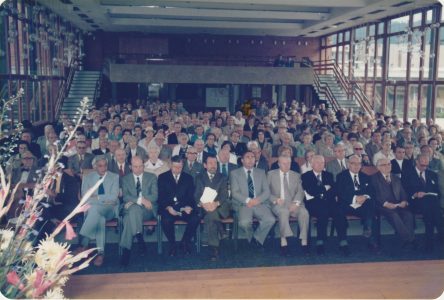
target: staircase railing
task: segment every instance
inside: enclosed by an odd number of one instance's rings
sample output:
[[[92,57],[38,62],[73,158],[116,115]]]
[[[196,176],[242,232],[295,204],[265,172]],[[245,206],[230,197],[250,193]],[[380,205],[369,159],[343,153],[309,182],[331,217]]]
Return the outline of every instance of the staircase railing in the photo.
[[[332,104],[334,111],[336,111],[340,109],[340,107],[333,93],[328,85],[324,84],[322,84],[318,75],[315,71],[314,74],[314,83],[319,92],[324,93],[327,98],[328,101]]]
[[[103,75],[102,72],[99,76],[99,79],[97,80],[94,92],[94,95],[92,101],[92,105],[95,105],[96,102],[98,97],[100,97],[101,86],[102,86]]]
[[[350,82],[347,76],[345,76],[343,72],[336,62],[335,60],[328,60],[322,61],[313,62],[313,67],[315,75],[319,72],[332,72],[338,83],[345,92],[346,92],[348,99],[355,99],[364,110],[365,112],[370,113],[373,111],[370,102],[364,92],[358,84]]]
[[[76,58],[72,58],[68,67],[68,75],[65,80],[61,82],[60,86],[55,105],[55,120],[59,119],[60,114],[64,99],[66,98],[71,86],[74,75],[78,67],[78,63]]]

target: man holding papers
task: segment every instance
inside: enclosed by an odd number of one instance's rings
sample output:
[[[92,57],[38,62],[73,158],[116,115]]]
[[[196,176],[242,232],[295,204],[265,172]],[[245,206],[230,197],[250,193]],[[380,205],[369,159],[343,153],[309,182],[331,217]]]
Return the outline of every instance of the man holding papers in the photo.
[[[416,249],[416,243],[414,233],[414,228],[413,224],[414,218],[408,207],[408,197],[401,183],[399,177],[391,175],[391,161],[387,158],[381,158],[376,162],[376,166],[379,172],[371,177],[371,181],[375,194],[375,199],[381,213],[392,226],[400,237],[403,243],[403,248],[407,248]]]
[[[329,216],[331,215],[336,205],[333,188],[334,183],[332,174],[328,172],[324,171],[325,165],[324,157],[320,155],[315,155],[312,159],[312,170],[303,174],[301,178],[303,187],[305,191],[306,201],[306,206],[309,212],[310,216],[313,216],[317,218],[316,227],[317,225],[317,244],[316,242],[317,253],[321,255],[325,254],[324,244],[327,237],[327,228]]]
[[[402,182],[408,196],[410,207],[414,213],[419,213],[423,215],[425,225],[426,241],[425,247],[426,251],[433,251],[433,238],[434,228],[436,227],[441,239],[443,236],[443,221],[442,212],[440,206],[440,196],[441,198],[438,182],[438,177],[436,173],[428,169],[429,163],[429,156],[421,154],[416,158],[415,167],[410,169],[402,174]]]
[[[364,236],[369,239],[368,242],[368,247],[373,250],[377,250],[377,246],[375,236],[377,230],[376,227],[376,221],[374,217],[374,198],[369,176],[361,172],[362,161],[360,157],[356,155],[349,156],[349,169],[338,174],[336,179],[336,190],[338,198],[339,208],[341,211],[337,221],[341,225],[337,225],[337,229],[339,240],[346,240],[346,235],[347,223],[346,216],[351,215],[360,217],[362,221],[364,232]]]
[[[208,245],[212,248],[211,261],[215,261],[218,259],[220,238],[223,232],[223,227],[221,222],[221,218],[227,218],[229,215],[230,205],[228,199],[228,178],[217,171],[217,160],[216,156],[208,155],[204,161],[204,166],[205,170],[196,176],[196,189],[194,194],[196,202],[202,209],[204,224],[204,229],[208,234]]]

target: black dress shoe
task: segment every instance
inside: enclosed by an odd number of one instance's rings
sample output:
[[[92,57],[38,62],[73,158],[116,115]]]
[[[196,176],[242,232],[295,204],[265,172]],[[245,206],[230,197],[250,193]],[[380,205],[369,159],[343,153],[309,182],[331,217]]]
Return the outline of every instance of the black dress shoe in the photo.
[[[251,246],[256,250],[262,250],[260,251],[264,250],[264,245],[259,242],[254,238],[253,238],[250,243]]]
[[[155,230],[155,227],[153,226],[148,226],[148,227],[146,231],[147,234],[150,235],[154,234]]]
[[[308,256],[310,254],[310,250],[308,245],[305,245],[301,246],[301,247],[303,255]]]
[[[177,256],[177,250],[175,246],[171,246],[169,251],[168,254],[170,257],[174,257]]]
[[[219,256],[219,252],[218,247],[213,247],[211,256],[210,257],[210,261],[214,261],[213,262],[217,261]]]
[[[323,255],[325,254],[325,250],[324,245],[318,245],[317,244],[316,249],[318,255]]]
[[[344,246],[340,246],[340,252],[341,252],[343,256],[349,256],[350,254],[350,250],[348,246],[349,245],[342,245]]]
[[[290,255],[289,256],[288,246],[281,246],[280,249],[280,255],[284,257],[289,257]]]
[[[147,250],[146,247],[145,242],[141,233],[140,233],[136,235],[136,237],[138,242],[139,254],[142,256],[144,256]]]
[[[131,250],[126,248],[123,248],[122,255],[120,263],[122,267],[127,267],[129,265],[130,257]]]
[[[184,254],[191,254],[191,247],[190,249],[189,243],[185,242],[182,242],[181,245],[182,251],[183,249]]]

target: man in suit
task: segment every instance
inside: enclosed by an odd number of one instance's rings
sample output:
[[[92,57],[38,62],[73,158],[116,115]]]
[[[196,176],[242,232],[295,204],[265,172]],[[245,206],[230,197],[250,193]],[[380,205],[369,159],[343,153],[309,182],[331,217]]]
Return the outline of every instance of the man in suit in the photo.
[[[146,249],[143,237],[143,221],[153,219],[157,213],[157,200],[158,194],[157,177],[150,173],[144,171],[144,167],[143,160],[137,156],[133,156],[131,160],[132,172],[121,179],[121,184],[123,199],[123,229],[120,244],[123,250],[121,264],[126,267],[129,263],[130,255],[133,239],[135,236],[139,245],[139,249],[142,255],[146,252]]]
[[[430,161],[429,156],[421,153],[416,159],[415,166],[408,171],[403,173],[402,177],[402,181],[404,188],[407,193],[411,210],[415,213],[419,213],[423,215],[425,226],[426,239],[425,248],[428,251],[433,250],[433,240],[434,228],[436,228],[441,239],[444,237],[443,229],[443,220],[442,211],[440,205],[441,194],[440,193],[438,175],[434,172],[427,169]]]
[[[247,147],[249,151],[253,152],[253,153],[255,156],[255,167],[258,168],[262,169],[266,172],[268,172],[269,168],[269,164],[267,159],[262,155],[262,150],[261,150],[257,141],[250,141],[247,143]]]
[[[28,129],[26,129],[22,131],[21,136],[21,140],[26,141],[28,144],[28,148],[37,159],[41,158],[42,155],[41,154],[40,146],[36,143],[32,142],[32,134],[30,130]]]
[[[109,152],[108,145],[108,139],[106,138],[99,138],[99,147],[96,149],[92,150],[92,154],[97,156],[98,155],[103,155]]]
[[[174,125],[174,132],[168,135],[168,138],[167,143],[170,144],[174,144],[174,145],[178,144],[178,138],[180,134],[182,131],[182,126],[179,122],[175,122]]]
[[[109,143],[108,148],[109,146],[109,152],[105,154],[105,156],[108,162],[108,167],[107,165],[108,170],[110,170],[116,162],[115,153],[117,149],[120,149],[120,143],[116,140],[110,140]]]
[[[208,153],[204,151],[205,146],[205,142],[201,139],[197,139],[194,143],[194,147],[196,152],[196,161],[202,165],[208,155]]]
[[[375,194],[376,205],[380,211],[395,230],[402,240],[404,248],[416,248],[416,243],[414,233],[414,217],[408,207],[408,196],[401,184],[401,180],[396,176],[391,176],[391,163],[387,158],[383,158],[376,161],[376,166],[379,172],[371,177],[371,181]]]
[[[138,146],[138,141],[136,137],[131,135],[128,139],[128,145],[125,150],[126,150],[127,155],[126,156],[129,163],[131,162],[132,157],[136,156],[141,157],[142,161],[146,161],[148,157],[148,156],[144,148],[140,146]]]
[[[373,156],[381,150],[382,146],[381,141],[382,141],[382,137],[381,132],[378,131],[374,131],[371,136],[371,140],[365,147],[365,151],[369,157],[370,162],[373,162]]]
[[[275,219],[269,207],[270,192],[266,176],[265,171],[254,167],[255,161],[255,157],[252,152],[248,151],[243,154],[241,161],[244,167],[233,170],[230,174],[230,182],[233,208],[237,211],[239,222],[239,227],[246,232],[248,241],[255,243],[257,247],[262,247],[267,236],[270,230],[275,223]],[[253,217],[257,218],[259,222],[259,226],[253,233],[252,222]]]
[[[111,164],[109,171],[118,174],[121,178],[132,172],[131,171],[129,165],[127,162],[126,158],[127,156],[126,151],[120,148],[115,151],[115,159]]]
[[[95,155],[86,152],[86,143],[82,141],[78,141],[76,144],[77,154],[72,155],[68,160],[68,168],[72,169],[74,173],[78,176],[81,176],[82,170],[85,169],[92,169],[92,160],[94,159]]]
[[[54,142],[57,138],[57,134],[56,136],[53,126],[50,124],[44,126],[44,135],[39,137],[38,138],[36,142],[39,145],[41,154],[43,155],[48,154],[47,148],[51,142],[50,140],[52,140],[50,137],[50,135],[54,134],[55,135],[55,139]]]
[[[244,153],[248,150],[246,144],[239,141],[240,137],[239,133],[237,131],[233,131],[230,136],[230,142],[232,146],[232,150],[233,148],[235,153],[239,158],[239,156],[243,156]]]
[[[100,179],[104,179],[98,188],[87,201],[91,206],[87,212],[86,217],[80,231],[82,238],[81,246],[76,252],[84,251],[88,247],[90,239],[96,239],[97,248],[98,254],[94,261],[94,266],[99,266],[103,265],[105,245],[106,221],[112,219],[117,215],[119,186],[119,176],[111,172],[107,171],[107,167],[108,163],[105,156],[98,156],[92,161],[95,171],[91,172],[83,178],[81,191],[84,196]]]
[[[171,148],[164,144],[165,140],[165,137],[163,133],[157,133],[155,137],[154,136],[154,140],[156,144],[160,149],[160,151],[159,158],[164,161],[167,160],[168,160],[171,158],[172,152]]]
[[[362,221],[364,232],[364,236],[369,239],[368,242],[368,247],[373,250],[377,250],[377,246],[375,236],[377,232],[376,228],[374,196],[369,176],[361,172],[362,162],[361,158],[355,154],[349,157],[349,169],[342,172],[336,177],[336,193],[337,193],[340,212],[337,222],[342,224],[337,228],[339,240],[346,240],[346,235],[347,223],[346,216],[351,215],[360,217]],[[348,247],[343,248],[345,255],[348,251]]]
[[[187,159],[184,162],[183,171],[193,177],[194,181],[196,177],[197,176],[204,171],[204,166],[200,163],[196,161],[197,155],[198,154],[195,147],[189,147],[188,146],[186,155]]]
[[[321,255],[325,254],[324,244],[327,237],[327,226],[329,217],[336,208],[336,202],[334,196],[335,196],[333,188],[334,184],[333,176],[331,173],[324,171],[325,163],[323,156],[318,155],[314,155],[312,159],[312,170],[307,172],[302,175],[302,185],[306,195],[306,206],[310,215],[317,218],[316,227],[317,225],[317,253]],[[346,246],[346,244],[342,244],[341,246]]]
[[[339,143],[334,146],[334,149],[335,159],[328,162],[325,170],[333,175],[333,178],[336,182],[336,176],[340,173],[348,168],[348,163],[345,157],[345,148],[343,144]]]
[[[204,163],[205,170],[196,176],[196,189],[194,194],[196,203],[200,204],[200,206],[204,215],[204,229],[208,234],[208,244],[212,249],[212,253],[210,259],[211,261],[215,261],[218,259],[219,251],[220,238],[223,234],[223,229],[221,221],[221,218],[226,218],[229,216],[230,206],[228,199],[228,178],[219,173],[217,169],[217,160],[215,156],[209,155]],[[217,191],[216,199],[212,199],[213,201],[206,203],[201,203],[201,198],[206,187],[208,187]]]
[[[179,156],[174,156],[171,160],[171,170],[158,176],[158,189],[159,193],[158,202],[159,212],[162,217],[161,225],[170,245],[169,256],[177,256],[177,250],[175,240],[175,233],[174,222],[177,220],[182,220],[187,222],[186,228],[181,242],[181,246],[186,254],[191,253],[190,246],[191,238],[195,235],[200,219],[196,207],[196,203],[194,199],[194,184],[192,176],[183,171],[183,163]]]
[[[218,171],[222,174],[227,178],[228,178],[231,171],[238,168],[238,165],[229,162],[230,155],[230,151],[227,149],[221,149],[218,154],[217,159],[218,157]]]
[[[272,209],[273,213],[278,217],[281,241],[281,255],[288,256],[287,237],[293,236],[289,221],[290,216],[297,218],[300,230],[300,234],[299,236],[304,254],[308,254],[308,238],[309,216],[303,201],[304,197],[304,192],[302,188],[301,180],[299,174],[290,170],[292,160],[290,156],[279,156],[278,161],[279,169],[269,171],[267,177],[271,195],[270,200],[273,204]]]
[[[402,179],[402,175],[405,171],[408,172],[410,171],[407,171],[413,168],[411,161],[405,159],[405,149],[403,145],[397,144],[399,145],[396,145],[394,156],[395,154],[395,158],[391,160],[391,163],[392,167],[391,172],[392,174],[397,176]]]

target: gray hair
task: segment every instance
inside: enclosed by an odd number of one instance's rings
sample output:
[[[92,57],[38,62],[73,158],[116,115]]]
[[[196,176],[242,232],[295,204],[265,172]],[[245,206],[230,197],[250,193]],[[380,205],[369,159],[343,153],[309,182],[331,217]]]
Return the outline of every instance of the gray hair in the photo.
[[[101,161],[105,161],[108,165],[108,160],[106,156],[104,155],[98,155],[93,159],[92,164],[95,168],[97,164],[97,163]]]

